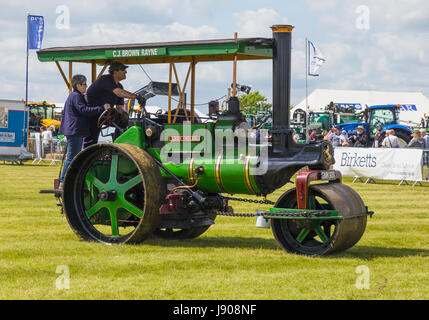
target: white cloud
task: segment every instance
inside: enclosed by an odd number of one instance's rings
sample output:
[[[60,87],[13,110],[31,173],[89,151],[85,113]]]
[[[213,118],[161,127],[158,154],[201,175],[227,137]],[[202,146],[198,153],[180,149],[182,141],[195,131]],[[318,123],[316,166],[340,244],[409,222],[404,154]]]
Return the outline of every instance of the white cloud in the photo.
[[[275,24],[281,24],[279,23],[287,24],[287,19],[282,17],[273,9],[262,8],[257,10],[247,10],[243,12],[237,13],[233,13],[232,15],[236,22],[236,24],[239,28],[239,37],[244,37],[251,36],[249,37],[267,36],[267,37],[271,36],[271,30],[269,27]]]
[[[405,64],[408,62],[419,63],[425,63],[425,51],[429,50],[428,35],[415,34],[411,34],[406,37],[393,33],[387,32],[375,34],[373,37],[373,43],[385,52],[389,59],[395,61],[400,61]]]
[[[223,84],[228,84],[228,78],[232,77],[231,67],[228,71],[228,66],[224,63],[220,65],[217,63],[199,63],[196,68],[197,72],[197,81],[207,83],[213,82]]]
[[[205,25],[197,27],[193,27],[186,25],[181,24],[177,22],[175,22],[167,26],[165,34],[169,35],[165,39],[185,40],[189,40],[196,39],[194,40],[205,39],[210,39],[215,38],[219,35],[219,31],[216,29]]]
[[[424,26],[429,27],[429,2],[422,0],[396,1],[379,0],[377,1],[368,1],[368,7],[370,8],[372,19],[376,24],[392,31],[403,31],[407,32],[411,30],[419,32],[427,32],[427,28],[421,28]]]

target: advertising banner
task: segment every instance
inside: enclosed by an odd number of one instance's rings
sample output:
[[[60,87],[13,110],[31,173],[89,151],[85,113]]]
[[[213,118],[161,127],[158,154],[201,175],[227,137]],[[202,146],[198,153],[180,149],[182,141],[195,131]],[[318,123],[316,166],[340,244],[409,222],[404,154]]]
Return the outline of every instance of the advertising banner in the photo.
[[[15,132],[0,132],[0,142],[7,143],[15,143]]]
[[[335,165],[333,169],[341,171],[342,176],[371,178],[385,180],[399,180],[422,181],[422,157],[423,149],[393,148],[343,148],[334,148]]]
[[[44,29],[44,20],[43,16],[29,15],[28,18],[28,49],[41,49],[43,37]]]

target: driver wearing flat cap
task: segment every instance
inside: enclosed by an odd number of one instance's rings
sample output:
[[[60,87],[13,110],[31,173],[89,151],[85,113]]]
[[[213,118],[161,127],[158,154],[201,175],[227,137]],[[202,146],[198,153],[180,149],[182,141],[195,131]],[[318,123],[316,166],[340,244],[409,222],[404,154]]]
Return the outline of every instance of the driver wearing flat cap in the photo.
[[[124,114],[124,99],[137,99],[141,105],[145,105],[145,100],[142,96],[134,94],[124,89],[120,82],[126,78],[127,70],[125,70],[129,67],[119,62],[113,62],[110,66],[108,70],[109,73],[98,78],[95,82],[91,84],[87,90],[87,98],[89,106],[98,106],[108,104],[112,107],[116,106],[116,108],[120,114]],[[95,117],[90,125],[91,135],[85,138],[84,143],[84,148],[97,143],[100,130],[97,125],[97,120]]]

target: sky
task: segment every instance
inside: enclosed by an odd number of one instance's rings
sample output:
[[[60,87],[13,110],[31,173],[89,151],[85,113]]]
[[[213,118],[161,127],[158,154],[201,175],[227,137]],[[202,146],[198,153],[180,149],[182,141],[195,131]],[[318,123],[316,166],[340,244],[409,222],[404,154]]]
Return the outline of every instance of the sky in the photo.
[[[320,69],[319,77],[309,77],[309,94],[315,89],[329,89],[422,92],[429,98],[429,2],[422,0],[339,0],[265,1],[245,0],[125,0],[121,1],[105,0],[89,1],[49,0],[40,1],[28,0],[1,0],[2,8],[0,15],[0,99],[19,100],[25,98],[26,48],[26,13],[44,16],[45,28],[42,48],[68,46],[137,43],[232,38],[236,31],[239,37],[272,37],[270,25],[279,24],[289,24],[294,26],[292,37],[291,103],[295,105],[305,98],[306,91],[305,48],[305,38],[309,39],[319,48],[326,60]],[[64,103],[68,95],[68,91],[54,63],[38,62],[36,50],[29,50],[29,100]],[[197,68],[196,102],[204,112],[207,102],[224,96],[232,82],[232,62],[200,63]],[[237,83],[252,86],[253,91],[260,91],[270,102],[272,98],[272,62],[268,61],[239,62]],[[133,92],[147,84],[151,79],[155,81],[168,81],[168,65],[145,65],[147,76],[139,66],[131,66],[128,70],[127,79],[121,82],[126,90]],[[85,64],[76,64],[73,71],[90,77],[90,66]],[[179,65],[178,70],[183,83],[186,74],[187,65]]]

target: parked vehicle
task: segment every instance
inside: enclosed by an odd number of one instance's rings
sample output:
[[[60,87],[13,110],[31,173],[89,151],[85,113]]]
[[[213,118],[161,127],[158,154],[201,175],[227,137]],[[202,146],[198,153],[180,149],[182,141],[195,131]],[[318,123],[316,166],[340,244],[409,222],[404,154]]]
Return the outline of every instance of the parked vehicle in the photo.
[[[54,110],[56,105],[51,103],[47,103],[45,100],[41,102],[28,102],[27,105],[29,109],[30,114],[29,123],[29,128],[30,132],[40,132],[40,127],[43,126],[48,127],[52,125],[57,129],[59,129],[61,122],[55,119],[55,115]]]
[[[411,139],[412,130],[407,126],[399,124],[399,113],[402,105],[377,105],[368,107],[364,111],[364,122],[352,123],[344,123],[336,125],[340,130],[344,130],[350,135],[357,135],[356,128],[359,126],[363,126],[369,138],[367,147],[373,146],[372,145],[376,134],[379,127],[381,127],[384,135],[386,130],[393,129],[400,142],[400,146],[403,147],[407,145]]]
[[[8,161],[22,164],[23,161],[31,159],[33,155],[27,151],[29,141],[28,140],[28,109],[23,101],[9,100],[0,100],[0,160]]]

